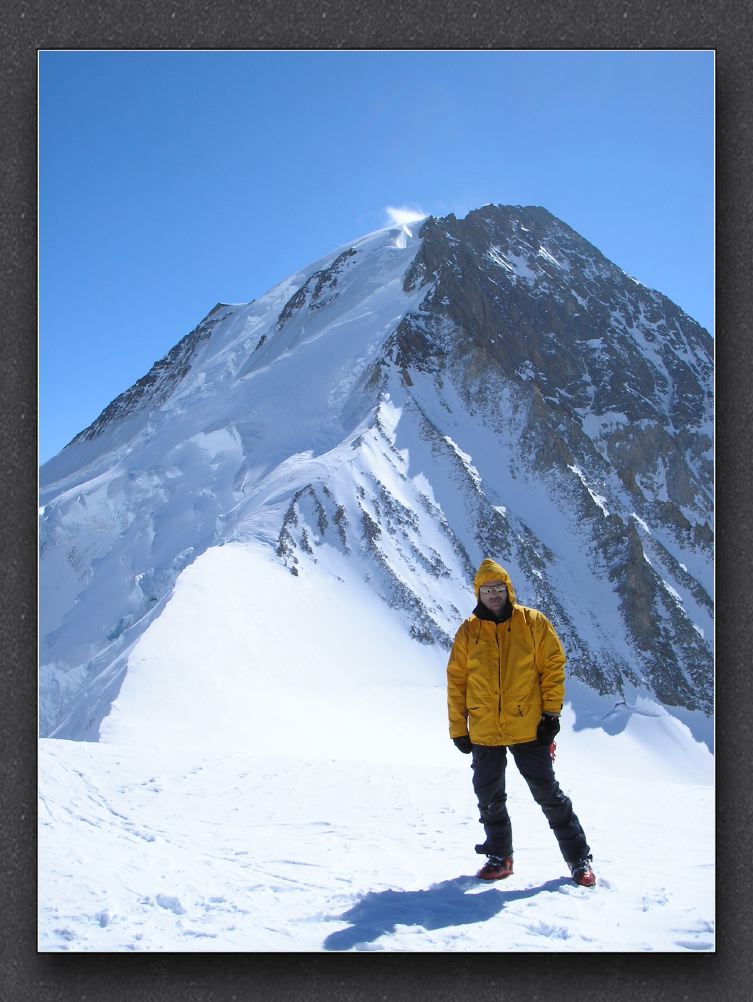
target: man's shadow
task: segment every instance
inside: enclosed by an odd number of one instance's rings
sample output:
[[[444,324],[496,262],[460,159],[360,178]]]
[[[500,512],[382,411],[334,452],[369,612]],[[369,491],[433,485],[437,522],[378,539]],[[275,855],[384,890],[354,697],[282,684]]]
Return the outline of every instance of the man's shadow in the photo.
[[[426,890],[370,892],[340,917],[350,923],[349,927],[330,934],[323,943],[324,950],[342,951],[373,942],[381,936],[394,931],[397,925],[416,926],[431,930],[486,921],[501,911],[509,902],[526,899],[546,891],[554,891],[572,882],[563,877],[521,891],[501,891],[496,886],[472,895],[465,892],[479,887],[479,880],[471,876],[463,876],[433,885]]]

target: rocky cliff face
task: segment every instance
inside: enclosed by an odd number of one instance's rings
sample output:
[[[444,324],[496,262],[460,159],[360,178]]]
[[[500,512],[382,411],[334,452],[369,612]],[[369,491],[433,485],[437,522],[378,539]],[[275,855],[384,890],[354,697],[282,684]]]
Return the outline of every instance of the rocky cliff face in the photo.
[[[468,586],[480,558],[493,555],[512,573],[521,602],[544,609],[565,642],[571,675],[619,703],[646,694],[691,721],[712,712],[713,366],[711,337],[666,298],[634,281],[565,224],[540,207],[485,206],[464,218],[427,219],[417,233],[384,230],[331,254],[246,307],[220,307],[42,471],[42,732],[93,738],[117,691],[132,648],[168,599],[177,574],[209,546],[261,540],[297,575],[332,573],[338,559],[357,567],[378,600],[398,609],[416,642],[435,645],[442,661],[455,630],[474,602]]]
[[[434,319],[447,319],[451,340],[436,339],[435,368],[448,358],[468,386],[476,373],[490,369],[515,382],[528,382],[539,392],[537,417],[554,416],[564,438],[583,448],[585,435],[607,463],[613,463],[628,491],[637,498],[660,492],[675,509],[696,508],[701,522],[709,523],[712,473],[711,442],[713,360],[711,339],[707,332],[662,295],[639,285],[559,220],[540,208],[516,209],[487,206],[464,219],[430,220],[422,229],[423,244],[405,281],[408,288],[416,283],[432,285],[422,306]],[[663,473],[661,486],[652,477],[660,467]]]
[[[590,532],[594,557],[608,567],[627,632],[642,656],[643,674],[663,701],[710,711],[711,660],[708,641],[687,617],[661,570],[690,589],[696,602],[711,614],[710,584],[696,581],[675,554],[689,550],[704,561],[711,561],[713,537],[713,370],[712,341],[708,333],[661,294],[645,288],[608,261],[599,251],[544,209],[487,206],[461,219],[428,220],[421,231],[423,243],[406,277],[406,288],[424,287],[428,290],[417,315],[407,318],[394,335],[395,362],[408,371],[411,363],[433,376],[438,386],[449,375],[470,411],[491,427],[517,422],[518,441],[506,459],[546,483],[556,474],[564,486],[575,469],[579,480],[569,492]],[[635,667],[599,665],[584,651],[575,663],[583,678],[599,688],[619,683],[620,673],[635,679]],[[517,419],[498,405],[511,390]],[[556,608],[553,595],[544,604]]]

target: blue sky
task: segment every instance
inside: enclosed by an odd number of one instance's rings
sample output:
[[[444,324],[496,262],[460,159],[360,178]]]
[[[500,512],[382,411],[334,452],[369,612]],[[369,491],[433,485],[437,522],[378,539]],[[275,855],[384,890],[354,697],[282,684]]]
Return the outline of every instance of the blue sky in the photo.
[[[198,323],[217,302],[248,302],[298,269],[348,241],[388,223],[387,206],[408,207],[436,215],[461,214],[486,203],[542,205],[569,224],[636,279],[662,292],[713,333],[714,61],[712,51],[496,51],[40,52],[39,61],[39,448],[41,462],[51,457]]]

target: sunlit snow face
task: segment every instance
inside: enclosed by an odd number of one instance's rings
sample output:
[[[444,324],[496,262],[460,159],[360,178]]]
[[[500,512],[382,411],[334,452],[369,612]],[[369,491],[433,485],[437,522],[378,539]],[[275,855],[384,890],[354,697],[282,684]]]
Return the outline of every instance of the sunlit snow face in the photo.
[[[495,614],[499,614],[506,603],[508,593],[506,586],[503,581],[499,579],[487,582],[479,587],[479,598],[483,605]]]

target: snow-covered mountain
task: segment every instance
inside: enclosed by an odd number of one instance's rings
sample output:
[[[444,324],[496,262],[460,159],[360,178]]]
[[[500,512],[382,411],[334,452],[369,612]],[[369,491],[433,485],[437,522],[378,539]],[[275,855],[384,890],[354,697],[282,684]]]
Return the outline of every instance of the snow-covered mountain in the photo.
[[[597,724],[614,734],[636,713],[672,714],[708,743],[713,702],[713,359],[710,335],[660,293],[644,288],[544,208],[487,205],[460,220],[452,216],[378,231],[332,252],[247,305],[220,305],[40,471],[40,726],[42,735],[95,740],[104,732],[133,740],[170,731],[207,735],[194,717],[197,700],[229,713],[238,728],[251,719],[266,734],[270,707],[260,708],[270,686],[300,680],[327,721],[327,702],[307,674],[328,669],[327,643],[344,643],[359,661],[358,630],[352,612],[409,632],[410,664],[386,666],[372,650],[338,684],[357,690],[364,673],[440,688],[449,639],[473,603],[468,584],[481,557],[492,555],[510,570],[520,600],[547,612],[567,650],[579,724]],[[166,633],[158,627],[181,579],[187,592],[211,578],[225,631],[237,624],[234,664],[212,664],[187,676],[194,689],[191,707],[176,690],[176,674],[197,661],[179,635],[170,674],[163,667]],[[295,629],[301,602],[320,595],[341,606],[349,624],[317,637],[315,624],[304,618],[311,640],[279,661],[275,637]],[[216,547],[246,555],[248,574],[270,583],[239,594],[237,574],[223,593]],[[198,632],[210,638],[220,615],[209,606]]]
[[[427,218],[419,229],[389,227],[334,251],[249,304],[219,306],[40,472],[40,950],[160,950],[707,951],[714,949],[712,689],[712,361],[710,336],[662,296],[640,286],[544,209],[485,206],[461,220]],[[472,607],[471,575],[485,554],[507,565],[521,600],[547,611],[568,649],[569,673],[555,768],[587,831],[599,883],[592,890],[573,885],[548,826],[520,776],[508,769],[516,870],[501,890],[476,879],[478,825],[468,766],[448,737],[444,675],[449,639]]]

